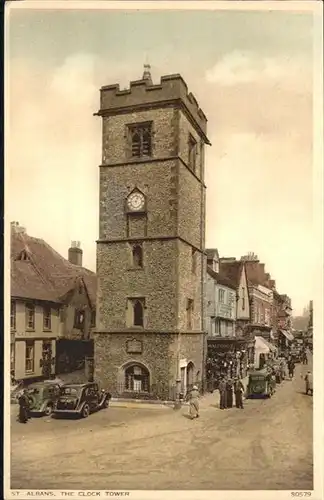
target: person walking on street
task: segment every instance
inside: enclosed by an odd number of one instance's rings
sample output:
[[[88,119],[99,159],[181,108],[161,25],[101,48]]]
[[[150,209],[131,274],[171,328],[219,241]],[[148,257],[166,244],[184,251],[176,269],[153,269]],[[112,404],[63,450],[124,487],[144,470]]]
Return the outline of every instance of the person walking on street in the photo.
[[[234,384],[235,402],[236,408],[244,409],[243,403],[243,399],[244,387],[240,377],[236,377]]]
[[[220,381],[219,385],[220,399],[220,409],[226,409],[227,407],[227,397],[226,384],[226,380],[224,376]]]
[[[19,406],[19,410],[18,419],[20,423],[27,423],[29,418],[29,401],[27,395],[27,391],[28,390],[24,389],[18,400]]]
[[[233,406],[233,382],[231,378],[228,378],[226,384],[227,402],[227,408],[232,408]]]
[[[308,370],[308,371],[305,377],[304,376],[305,384],[305,390],[307,396],[310,391],[311,395],[313,394],[313,376],[310,370]]]
[[[303,364],[306,365],[308,364],[308,358],[306,350],[305,350],[303,354]]]
[[[199,392],[198,388],[195,384],[189,394],[189,415],[191,419],[194,419],[199,417]]]
[[[293,360],[291,359],[289,362],[288,367],[290,380],[291,379],[294,377],[295,364]]]

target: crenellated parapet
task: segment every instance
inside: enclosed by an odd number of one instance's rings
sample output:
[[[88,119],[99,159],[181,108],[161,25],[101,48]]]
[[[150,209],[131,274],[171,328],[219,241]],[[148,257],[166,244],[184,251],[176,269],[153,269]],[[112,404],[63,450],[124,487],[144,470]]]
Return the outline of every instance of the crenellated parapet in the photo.
[[[105,86],[101,88],[100,106],[99,115],[112,114],[120,112],[125,108],[136,107],[158,106],[169,103],[171,104],[177,102],[183,104],[203,133],[206,134],[207,124],[207,118],[200,108],[193,94],[189,92],[186,84],[180,74],[174,74],[172,75],[162,76],[159,84],[153,84],[148,78],[130,82],[129,88],[125,90],[120,90],[119,84]]]

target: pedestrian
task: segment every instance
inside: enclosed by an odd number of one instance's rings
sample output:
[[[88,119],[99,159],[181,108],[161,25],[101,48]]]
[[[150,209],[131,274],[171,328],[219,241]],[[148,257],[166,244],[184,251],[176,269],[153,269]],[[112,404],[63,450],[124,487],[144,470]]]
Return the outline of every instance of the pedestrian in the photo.
[[[295,365],[294,361],[291,359],[289,362],[288,367],[289,373],[289,377],[292,379],[294,375]]]
[[[231,378],[228,378],[226,384],[226,390],[227,404],[227,408],[232,408],[233,406],[233,382]]]
[[[306,365],[308,364],[308,358],[307,353],[308,352],[304,351],[303,358],[303,364]]]
[[[29,401],[27,395],[27,391],[28,390],[24,389],[18,400],[19,408],[19,410],[18,419],[20,423],[27,423],[29,418],[30,418],[29,413]]]
[[[235,402],[236,408],[244,409],[243,403],[243,400],[244,386],[242,382],[240,377],[236,377],[234,384]]]
[[[305,377],[304,376],[305,384],[305,390],[307,396],[310,391],[312,395],[313,393],[313,376],[310,370],[308,370],[308,371]]]
[[[220,380],[219,384],[220,400],[220,409],[226,409],[227,407],[227,399],[226,382],[226,378],[224,377]]]
[[[199,417],[199,392],[198,388],[195,384],[189,394],[189,415],[191,419],[194,419]]]

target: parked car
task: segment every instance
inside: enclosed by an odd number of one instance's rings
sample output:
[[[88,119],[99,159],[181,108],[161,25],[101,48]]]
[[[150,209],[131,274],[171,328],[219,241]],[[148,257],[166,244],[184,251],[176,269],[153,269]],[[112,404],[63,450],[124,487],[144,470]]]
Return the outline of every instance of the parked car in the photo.
[[[111,397],[110,393],[104,389],[100,390],[98,384],[94,382],[90,382],[82,384],[65,384],[61,387],[59,396],[54,409],[54,416],[75,415],[85,418],[89,416],[90,414],[103,408],[108,408]]]
[[[48,416],[52,414],[57,399],[58,399],[60,392],[60,385],[51,381],[45,381],[32,384],[27,387],[27,395],[29,402],[29,411],[31,416],[37,415],[40,416],[44,415]]]
[[[276,387],[276,383],[271,373],[266,370],[256,371],[249,373],[249,378],[246,393],[246,398],[271,398],[271,397],[275,391]]]

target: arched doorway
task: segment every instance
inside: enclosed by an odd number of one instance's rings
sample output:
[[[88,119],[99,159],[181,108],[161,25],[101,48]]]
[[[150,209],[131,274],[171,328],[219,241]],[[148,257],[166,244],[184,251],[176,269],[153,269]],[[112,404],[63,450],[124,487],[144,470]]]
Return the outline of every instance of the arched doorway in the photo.
[[[187,366],[187,370],[186,385],[187,391],[191,389],[195,382],[194,379],[194,364],[191,362],[189,362]]]
[[[124,385],[126,391],[137,392],[149,392],[150,388],[150,375],[148,369],[143,365],[138,363],[133,363],[129,365],[124,369]]]

